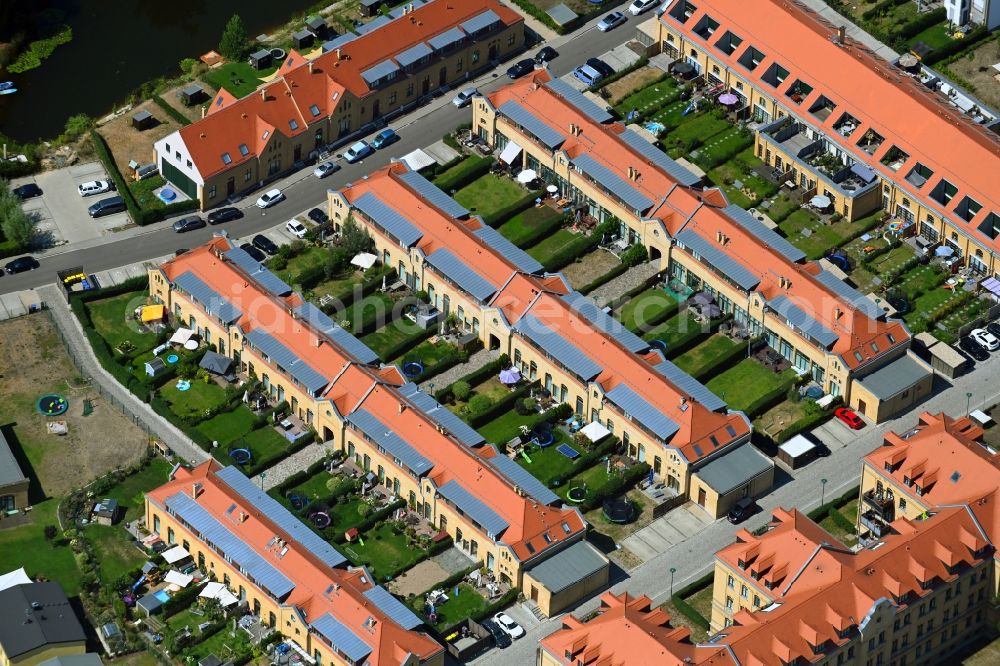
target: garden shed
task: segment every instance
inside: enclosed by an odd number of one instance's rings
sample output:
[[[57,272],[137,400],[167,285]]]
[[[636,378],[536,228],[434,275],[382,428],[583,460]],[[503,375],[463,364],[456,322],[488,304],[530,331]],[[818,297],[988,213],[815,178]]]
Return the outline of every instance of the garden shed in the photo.
[[[148,377],[156,377],[166,371],[167,366],[161,357],[155,357],[145,363],[145,371]]]
[[[114,524],[117,520],[119,516],[119,505],[118,500],[107,498],[98,502],[94,505],[93,512],[94,522],[103,525],[109,526]]]
[[[791,469],[796,469],[806,464],[811,461],[816,457],[818,450],[814,443],[804,436],[800,434],[793,437],[779,446],[777,457]]]
[[[189,106],[200,103],[208,99],[208,95],[202,86],[196,83],[192,83],[182,88],[179,94],[183,104]]]
[[[369,17],[376,16],[379,12],[381,6],[386,0],[360,0],[360,13],[362,17]]]
[[[571,9],[565,3],[560,3],[548,9],[546,13],[558,26],[565,27],[579,18],[579,15]]]
[[[156,596],[152,594],[149,594],[144,596],[137,601],[136,606],[144,611],[147,617],[149,617],[160,612],[162,608],[163,602]]]
[[[199,364],[200,367],[212,374],[223,377],[228,381],[235,381],[235,376],[232,372],[233,360],[225,356],[209,350],[203,356]]]
[[[270,51],[266,49],[261,49],[252,53],[251,53],[248,59],[249,63],[254,69],[259,70],[267,69],[272,64],[272,56]]]
[[[306,23],[306,27],[317,39],[326,40],[329,34],[329,29],[325,21],[320,16],[312,16],[307,18]]]
[[[157,124],[154,116],[147,110],[142,110],[132,116],[132,127],[138,130],[142,131],[153,127]]]
[[[753,445],[746,443],[716,458],[699,468],[691,478],[690,496],[715,519],[724,516],[737,501],[745,497],[756,498],[772,488],[774,476],[774,465],[772,461],[757,450]]]
[[[308,30],[304,29],[293,34],[292,38],[294,46],[297,50],[302,50],[307,49],[312,46],[315,40],[315,35]]]

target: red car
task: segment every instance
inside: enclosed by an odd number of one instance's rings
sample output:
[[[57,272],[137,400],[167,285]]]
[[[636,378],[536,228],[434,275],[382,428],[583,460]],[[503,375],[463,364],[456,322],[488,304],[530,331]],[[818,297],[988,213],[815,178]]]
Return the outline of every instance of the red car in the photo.
[[[835,410],[835,416],[852,429],[858,430],[864,427],[865,423],[853,410],[845,407],[842,407]]]

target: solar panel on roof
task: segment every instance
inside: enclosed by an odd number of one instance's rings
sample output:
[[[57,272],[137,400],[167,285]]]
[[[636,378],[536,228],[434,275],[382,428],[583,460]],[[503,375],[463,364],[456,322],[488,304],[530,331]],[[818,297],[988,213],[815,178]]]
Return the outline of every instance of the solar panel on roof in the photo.
[[[515,330],[533,343],[538,348],[585,381],[589,381],[601,373],[602,367],[581,350],[545,325],[534,314],[528,314],[521,318],[514,326]]]
[[[767,306],[786,319],[794,327],[828,348],[837,342],[839,336],[795,304],[784,294],[780,294],[775,298],[767,301]]]
[[[576,291],[572,291],[562,297],[573,309],[597,328],[608,335],[612,337],[630,351],[634,353],[640,353],[649,349],[650,344],[627,329],[621,322],[607,314],[590,299]]]
[[[411,170],[399,175],[400,180],[424,199],[447,215],[454,218],[463,218],[470,212],[455,200],[416,171]]]
[[[261,329],[254,329],[245,335],[245,340],[270,358],[271,362],[281,367],[312,394],[314,394],[326,386],[329,380],[271,335]]]
[[[340,48],[357,38],[356,33],[348,32],[324,43],[322,49],[324,53]]]
[[[466,33],[473,34],[500,23],[501,19],[493,10],[487,10],[461,23],[460,26]]]
[[[328,612],[311,623],[312,627],[325,638],[339,651],[348,657],[352,663],[360,663],[372,652],[372,648],[360,637],[344,624],[335,618]]]
[[[422,238],[423,234],[417,228],[394,209],[385,204],[379,197],[371,192],[366,192],[352,202],[352,206],[393,236],[405,247],[410,247]]]
[[[429,39],[428,42],[435,51],[440,51],[445,50],[465,39],[465,33],[457,27],[452,28]]]
[[[421,391],[416,384],[409,383],[399,388],[403,395],[414,403],[421,412],[434,423],[444,428],[464,445],[472,447],[482,444],[485,440],[480,434],[451,411],[446,408],[430,395]]]
[[[606,398],[618,406],[622,411],[630,416],[662,440],[666,441],[680,429],[679,425],[646,400],[625,383],[621,383],[606,393]]]
[[[496,287],[489,282],[478,273],[468,264],[461,260],[448,249],[442,247],[426,256],[425,261],[445,277],[454,283],[461,289],[470,294],[480,302],[484,302],[497,291]]]
[[[520,465],[505,455],[496,455],[490,461],[502,475],[533,498],[545,505],[549,505],[559,501],[559,497],[543,483]]]
[[[555,129],[519,103],[510,99],[498,107],[498,111],[533,135],[549,149],[555,149],[562,145],[566,139],[562,133]]]
[[[391,17],[381,15],[367,23],[356,27],[357,32],[362,35],[372,32],[388,24],[393,20]]]
[[[839,297],[845,300],[871,318],[879,318],[885,313],[879,306],[868,297],[862,294],[831,272],[823,269],[815,277],[819,282],[831,290]]]
[[[292,287],[279,278],[273,273],[258,262],[242,249],[238,247],[234,247],[223,255],[238,265],[252,280],[274,295],[285,296],[292,292]]]
[[[536,274],[544,271],[543,265],[496,230],[484,224],[473,233],[490,247],[520,270],[530,274]]]
[[[347,559],[329,543],[314,532],[278,502],[262,490],[236,467],[230,466],[218,472],[216,476],[258,510],[268,519],[295,541],[318,558],[325,564],[333,568],[345,563]]]
[[[670,382],[674,384],[681,392],[710,410],[717,411],[726,408],[727,404],[717,396],[699,381],[668,360],[664,359],[653,367]]]
[[[728,278],[745,291],[750,292],[760,283],[760,279],[752,272],[723,251],[701,237],[695,230],[687,228],[682,230],[676,234],[675,238],[724,276]]]
[[[470,518],[477,523],[495,540],[509,525],[506,521],[481,500],[473,495],[456,480],[452,480],[438,488],[439,494],[450,501]]]
[[[348,421],[371,440],[419,476],[433,469],[433,463],[425,457],[413,446],[366,409],[362,408],[355,411],[348,416]]]
[[[781,254],[791,261],[798,262],[806,258],[806,253],[793,245],[779,234],[762,223],[745,210],[735,205],[730,205],[722,210],[731,218],[760,240],[767,246]]]
[[[555,78],[544,85],[560,96],[592,120],[599,123],[605,123],[610,121],[614,118],[607,110],[600,107],[567,82],[559,78]]]
[[[226,527],[193,499],[184,493],[176,493],[166,499],[166,507],[199,534],[203,541],[207,541],[225,553],[227,559],[240,567],[259,586],[280,600],[288,594],[296,587],[288,578],[235,534]]]
[[[376,64],[376,65],[361,72],[362,78],[370,85],[377,83],[391,74],[399,71],[399,66],[391,60],[387,59]]]
[[[407,67],[423,59],[433,55],[433,50],[422,41],[396,55],[394,59],[400,66]]]
[[[394,622],[407,630],[411,630],[425,623],[393,595],[381,586],[376,586],[364,592],[365,597]]]
[[[175,284],[201,304],[208,314],[218,317],[224,324],[230,324],[240,318],[241,311],[224,298],[192,272],[186,271],[175,278]]]
[[[600,163],[587,153],[583,153],[572,160],[574,165],[584,174],[615,196],[631,208],[641,213],[652,207],[654,202],[604,165]]]
[[[377,354],[364,343],[352,334],[337,324],[317,307],[308,301],[304,301],[303,304],[293,310],[298,316],[325,335],[337,346],[360,363],[368,365],[378,363],[380,360]]]
[[[645,140],[642,136],[630,129],[627,129],[619,135],[623,142],[639,153],[674,180],[685,186],[690,187],[698,183],[701,178],[671,158],[656,146]]]

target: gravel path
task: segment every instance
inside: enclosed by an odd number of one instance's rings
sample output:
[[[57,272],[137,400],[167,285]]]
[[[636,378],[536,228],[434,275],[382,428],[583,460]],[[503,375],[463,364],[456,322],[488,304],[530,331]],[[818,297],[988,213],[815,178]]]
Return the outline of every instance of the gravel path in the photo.
[[[309,445],[292,455],[278,462],[274,465],[253,477],[254,483],[261,484],[263,474],[263,489],[268,490],[280,484],[294,473],[305,469],[325,456],[327,449],[323,444],[314,443]]]
[[[617,297],[641,285],[659,271],[658,262],[648,262],[638,266],[631,268],[623,274],[591,292],[588,296],[596,302],[599,306],[603,307],[607,305]]]
[[[50,309],[54,323],[61,333],[68,351],[80,367],[80,371],[101,386],[103,392],[128,411],[140,419],[165,443],[179,456],[196,465],[208,459],[209,455],[182,432],[157,413],[148,405],[118,383],[98,362],[79,322],[72,313],[60,288],[54,284],[42,286],[37,291],[41,299]]]
[[[448,386],[471,372],[480,368],[499,357],[499,352],[483,349],[470,356],[468,361],[452,367],[420,384],[420,389],[432,394],[431,385],[438,389]]]

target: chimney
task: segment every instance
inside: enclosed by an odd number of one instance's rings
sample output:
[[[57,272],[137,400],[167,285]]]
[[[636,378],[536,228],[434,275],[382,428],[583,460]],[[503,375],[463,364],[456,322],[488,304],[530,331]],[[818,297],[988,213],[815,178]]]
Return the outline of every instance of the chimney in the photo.
[[[207,107],[206,105],[202,105],[201,110],[201,117],[203,120],[206,116],[207,111]]]
[[[266,89],[262,88],[260,92],[262,101],[266,102],[267,98]]]
[[[837,44],[844,45],[846,41],[846,26],[842,25],[838,27],[837,36]]]
[[[398,413],[401,414],[405,411],[406,407],[405,402],[404,404],[401,400],[398,405]]]
[[[317,336],[314,341],[314,346],[317,348],[321,347],[322,343],[322,339]]]
[[[311,75],[313,73],[314,65],[313,61],[310,60],[307,65],[308,69],[308,71]]]
[[[338,61],[342,59],[342,49],[337,47],[336,52],[336,57]]]
[[[835,319],[838,319],[842,317],[844,313],[842,309],[838,307],[834,311]]]
[[[201,492],[203,488],[203,483],[197,482],[192,485],[191,494],[193,499],[197,499]]]

